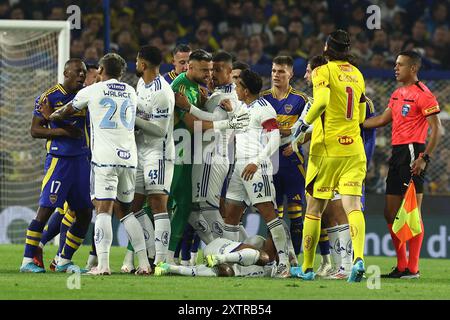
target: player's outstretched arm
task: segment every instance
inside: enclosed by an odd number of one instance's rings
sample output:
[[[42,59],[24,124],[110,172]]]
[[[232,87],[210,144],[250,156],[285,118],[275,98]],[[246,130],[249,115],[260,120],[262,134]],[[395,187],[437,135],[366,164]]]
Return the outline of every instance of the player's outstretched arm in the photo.
[[[366,119],[363,123],[363,127],[364,129],[368,129],[380,127],[384,126],[392,121],[392,111],[390,108],[386,108],[384,112],[380,115]]]

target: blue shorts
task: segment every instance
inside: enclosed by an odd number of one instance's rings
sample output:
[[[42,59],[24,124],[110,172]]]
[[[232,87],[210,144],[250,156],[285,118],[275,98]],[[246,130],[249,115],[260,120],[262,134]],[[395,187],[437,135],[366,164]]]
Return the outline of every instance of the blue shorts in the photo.
[[[273,177],[274,184],[276,192],[276,200],[277,206],[283,205],[284,198],[285,194],[287,198],[287,203],[297,203],[303,207],[304,202],[305,190],[305,172],[304,168],[302,164],[293,164],[289,166],[281,166],[278,171]]]
[[[73,157],[56,157],[50,154],[47,154],[44,170],[45,170],[45,175],[43,180],[39,204],[42,207],[51,207],[49,208],[63,207],[66,200],[70,209],[75,211],[78,209],[92,208],[92,203],[90,197],[90,175],[91,167],[89,158],[86,155]]]

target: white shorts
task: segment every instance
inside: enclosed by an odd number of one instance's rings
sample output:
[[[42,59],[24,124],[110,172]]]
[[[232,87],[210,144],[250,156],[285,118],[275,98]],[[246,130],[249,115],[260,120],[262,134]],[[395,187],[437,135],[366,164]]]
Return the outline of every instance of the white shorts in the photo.
[[[136,176],[136,193],[147,195],[150,194],[160,194],[162,193],[169,194],[173,177],[174,165],[173,161],[160,159],[154,159],[148,158],[144,160],[139,159]]]
[[[225,238],[216,238],[208,244],[205,247],[203,252],[204,256],[210,255],[227,254],[233,252],[236,248],[240,246],[241,244],[240,242],[236,242]]]
[[[244,180],[241,175],[247,164],[240,163],[236,163],[227,191],[226,198],[237,201],[243,201],[247,206],[265,202],[271,202],[275,204],[275,196],[276,196],[272,173],[272,166],[270,162],[263,162],[258,168],[251,180],[247,181]]]
[[[132,168],[115,166],[94,166],[93,170],[94,174],[94,188],[93,193],[96,200],[118,200],[123,203],[130,203],[133,201],[135,189],[136,169]]]
[[[210,162],[207,158],[207,162],[202,164],[193,164],[192,169],[192,201],[195,203],[207,202],[211,207],[219,208],[220,202],[221,191],[229,169],[229,163],[227,158],[216,156]]]

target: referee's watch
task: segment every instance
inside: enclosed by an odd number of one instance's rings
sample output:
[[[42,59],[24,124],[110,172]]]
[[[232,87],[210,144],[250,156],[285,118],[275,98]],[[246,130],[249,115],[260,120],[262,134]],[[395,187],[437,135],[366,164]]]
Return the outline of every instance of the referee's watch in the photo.
[[[419,156],[428,164],[430,161],[430,156],[428,154],[424,153],[420,153]]]

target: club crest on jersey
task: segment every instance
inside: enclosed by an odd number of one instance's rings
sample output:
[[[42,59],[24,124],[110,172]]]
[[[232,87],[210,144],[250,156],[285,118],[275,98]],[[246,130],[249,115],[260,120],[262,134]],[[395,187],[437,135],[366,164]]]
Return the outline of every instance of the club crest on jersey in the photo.
[[[58,198],[57,194],[50,194],[49,197],[49,199],[52,204],[56,203],[56,202]]]
[[[338,138],[338,142],[343,145],[349,145],[353,143],[354,142],[353,138],[352,138],[348,136],[342,136]]]
[[[407,116],[409,112],[411,107],[410,106],[409,104],[406,104],[402,106],[402,116],[405,117]]]
[[[117,149],[117,154],[119,158],[127,160],[128,159],[131,157],[131,153],[130,152],[125,150]]]
[[[290,113],[292,111],[293,107],[293,106],[289,104],[285,104],[287,105],[284,105],[284,109],[286,113]]]

